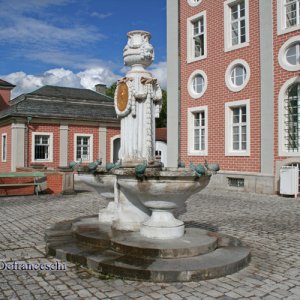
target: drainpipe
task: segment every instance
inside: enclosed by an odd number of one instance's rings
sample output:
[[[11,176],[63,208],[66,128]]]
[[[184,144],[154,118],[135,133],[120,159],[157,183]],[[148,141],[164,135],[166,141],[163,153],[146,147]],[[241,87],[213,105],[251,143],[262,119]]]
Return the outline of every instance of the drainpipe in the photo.
[[[25,158],[25,166],[26,168],[29,167],[29,126],[31,119],[32,121],[32,116],[28,116],[27,118],[27,122],[25,128],[25,156],[24,154]]]

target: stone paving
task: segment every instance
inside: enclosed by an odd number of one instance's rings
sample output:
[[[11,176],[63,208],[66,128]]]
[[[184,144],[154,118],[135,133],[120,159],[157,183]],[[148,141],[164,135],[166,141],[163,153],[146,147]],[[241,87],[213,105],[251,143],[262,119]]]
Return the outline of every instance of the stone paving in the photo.
[[[68,263],[66,271],[26,271],[0,270],[0,299],[102,299],[169,299],[173,300],[182,299],[194,300],[203,299],[271,299],[300,299],[300,203],[299,199],[231,192],[222,193],[207,189],[201,193],[189,199],[185,209],[181,211],[180,218],[186,221],[192,221],[195,225],[228,234],[239,238],[251,247],[252,260],[249,266],[236,274],[217,279],[199,282],[164,284],[156,284],[148,282],[135,282],[126,280],[107,278],[99,278],[78,266]],[[57,259],[44,257],[44,233],[46,228],[56,222],[81,216],[97,214],[99,207],[105,207],[107,202],[98,195],[83,185],[78,185],[79,191],[76,195],[62,196],[54,196],[0,197],[0,269],[3,261],[15,261],[19,263],[55,263]]]

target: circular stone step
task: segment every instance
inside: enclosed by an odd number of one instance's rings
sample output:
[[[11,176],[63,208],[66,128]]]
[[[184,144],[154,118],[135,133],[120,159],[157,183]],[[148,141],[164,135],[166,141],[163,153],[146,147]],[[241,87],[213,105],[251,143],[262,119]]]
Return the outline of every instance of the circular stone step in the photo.
[[[163,240],[152,239],[141,236],[139,232],[133,232],[119,235],[111,239],[111,247],[114,251],[136,257],[145,258],[176,258],[191,257],[207,253],[213,251],[217,248],[217,238],[212,236],[208,236],[208,232],[205,230],[192,228],[188,228],[183,237],[175,239]]]
[[[231,274],[245,267],[250,262],[250,252],[249,248],[242,246],[240,241],[235,238],[197,228],[188,228],[185,236],[181,239],[163,241],[148,239],[132,232],[123,232],[111,230],[109,226],[95,223],[93,218],[71,220],[69,224],[59,223],[47,230],[46,239],[46,246],[47,254],[65,260],[83,265],[96,272],[106,275],[120,277],[132,280],[145,280],[157,282],[191,281],[211,279]]]

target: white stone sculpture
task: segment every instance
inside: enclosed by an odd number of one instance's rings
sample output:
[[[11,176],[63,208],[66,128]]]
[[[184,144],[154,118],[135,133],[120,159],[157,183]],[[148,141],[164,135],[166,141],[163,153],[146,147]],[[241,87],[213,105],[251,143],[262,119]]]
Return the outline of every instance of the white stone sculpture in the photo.
[[[146,164],[154,162],[155,148],[155,118],[158,118],[161,109],[162,97],[161,89],[157,81],[145,68],[151,65],[154,59],[154,51],[153,47],[150,43],[151,34],[144,31],[132,31],[128,33],[128,42],[124,49],[123,54],[125,65],[131,67],[124,78],[118,81],[115,97],[115,106],[116,112],[121,121],[121,140],[120,159],[123,166],[132,166],[143,163]]]

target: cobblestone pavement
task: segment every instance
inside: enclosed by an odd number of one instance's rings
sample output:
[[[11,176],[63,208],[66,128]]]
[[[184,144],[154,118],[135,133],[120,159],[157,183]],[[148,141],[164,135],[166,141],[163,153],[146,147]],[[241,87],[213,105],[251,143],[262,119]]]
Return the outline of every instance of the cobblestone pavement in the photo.
[[[0,299],[122,299],[169,299],[173,300],[182,299],[220,299],[224,300],[235,299],[300,299],[300,200],[296,199],[231,192],[222,193],[210,190],[206,190],[201,193],[189,199],[185,210],[181,212],[180,218],[186,221],[192,221],[197,225],[219,231],[239,238],[251,247],[252,255],[252,261],[248,267],[237,273],[223,278],[199,282],[164,284],[157,284],[146,282],[138,282],[116,279],[99,279],[85,270],[67,262],[67,271],[0,271]],[[56,222],[81,216],[95,214],[100,207],[105,207],[107,202],[96,193],[89,190],[85,186],[80,185],[81,190],[74,196],[54,196],[0,197],[0,261],[16,261],[20,263],[47,263],[56,262],[55,258],[45,258],[44,251],[44,233],[46,228]]]

